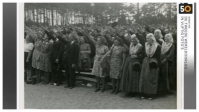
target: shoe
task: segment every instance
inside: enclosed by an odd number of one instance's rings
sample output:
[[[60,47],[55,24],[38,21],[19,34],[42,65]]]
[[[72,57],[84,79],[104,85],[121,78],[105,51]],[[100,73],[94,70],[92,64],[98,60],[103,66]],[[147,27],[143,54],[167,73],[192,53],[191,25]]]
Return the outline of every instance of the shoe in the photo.
[[[143,97],[142,95],[141,99],[145,99],[144,95]]]
[[[113,94],[115,91],[116,90],[112,90],[110,94]]]
[[[57,84],[55,82],[53,85],[57,86]]]
[[[102,89],[101,92],[104,92],[106,90]]]
[[[148,98],[148,100],[153,100],[153,98]]]
[[[73,89],[75,87],[71,86],[70,89]]]
[[[119,91],[115,91],[114,94],[118,94]]]
[[[101,89],[96,89],[95,92],[97,92]]]
[[[70,86],[66,85],[68,86],[64,86],[64,88],[70,88]]]
[[[128,98],[129,97],[129,93],[126,93],[121,96],[123,98]]]

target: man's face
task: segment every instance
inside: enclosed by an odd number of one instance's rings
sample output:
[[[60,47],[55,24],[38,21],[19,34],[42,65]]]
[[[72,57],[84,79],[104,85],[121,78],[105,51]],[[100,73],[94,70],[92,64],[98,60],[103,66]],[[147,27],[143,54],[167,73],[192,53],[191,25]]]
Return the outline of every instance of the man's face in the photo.
[[[169,31],[168,29],[165,29],[165,32],[166,34],[170,32]]]

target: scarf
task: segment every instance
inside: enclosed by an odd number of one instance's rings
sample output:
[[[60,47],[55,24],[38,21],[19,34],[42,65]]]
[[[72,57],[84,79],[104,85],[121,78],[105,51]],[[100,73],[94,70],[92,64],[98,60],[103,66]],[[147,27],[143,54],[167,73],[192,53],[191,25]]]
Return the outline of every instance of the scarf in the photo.
[[[147,41],[145,44],[146,53],[148,57],[152,57],[154,54],[157,48],[158,44],[157,42],[152,42],[154,43],[150,45]]]
[[[161,54],[163,54],[167,52],[170,48],[172,45],[172,43],[168,43],[164,42],[162,44],[161,50]]]
[[[138,50],[139,50],[140,46],[141,47],[143,46],[139,43],[137,43],[134,47],[133,43],[131,43],[129,53],[131,55],[136,55]]]

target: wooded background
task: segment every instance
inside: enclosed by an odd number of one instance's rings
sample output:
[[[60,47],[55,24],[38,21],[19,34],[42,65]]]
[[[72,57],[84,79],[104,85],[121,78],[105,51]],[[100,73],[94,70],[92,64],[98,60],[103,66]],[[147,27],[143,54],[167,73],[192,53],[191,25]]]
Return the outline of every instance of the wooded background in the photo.
[[[32,25],[36,25],[41,24],[47,26],[65,25],[68,24],[83,25],[90,24],[103,25],[107,25],[117,21],[119,25],[124,25],[133,23],[133,22],[141,24],[145,22],[145,23],[150,24],[163,24],[165,23],[172,24],[177,22],[177,10],[176,3],[146,3],[142,4],[138,3],[25,3],[25,23],[27,26]]]

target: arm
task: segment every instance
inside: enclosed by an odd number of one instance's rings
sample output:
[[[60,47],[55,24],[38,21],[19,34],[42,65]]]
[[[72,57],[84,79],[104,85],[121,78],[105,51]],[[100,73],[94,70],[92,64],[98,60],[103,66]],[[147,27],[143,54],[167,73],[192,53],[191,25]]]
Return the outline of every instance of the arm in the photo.
[[[142,64],[143,59],[146,57],[145,44],[140,51],[139,54],[140,54],[138,58],[140,59],[140,60]]]
[[[94,37],[91,36],[88,29],[85,29],[83,33],[84,33],[85,37],[96,46],[96,40],[95,42]]]
[[[63,37],[59,36],[56,37],[62,42],[66,44],[69,44],[69,41],[65,40]]]
[[[160,29],[163,36],[163,37],[167,34],[163,31],[165,30]]]
[[[175,48],[174,45],[172,45],[170,51],[169,55],[166,57],[166,61],[167,61],[173,57],[174,55]]]
[[[156,42],[160,44],[161,46],[163,42],[158,39],[156,39]]]
[[[136,32],[136,37],[137,37],[139,41],[142,46],[144,45],[146,41],[143,37],[143,36],[137,33]]]
[[[26,61],[29,62],[29,58],[31,57],[33,50],[33,44],[31,44],[31,50],[28,54]]]
[[[60,59],[62,55],[63,49],[64,51],[64,46],[60,41],[60,45],[59,52],[57,58],[58,59]]]
[[[89,34],[84,36],[88,39],[96,46],[96,41],[94,39],[94,37],[93,37]]]
[[[107,36],[106,35],[104,36],[109,45],[112,46],[113,42],[109,40]]]
[[[129,47],[130,46],[130,42],[123,37],[125,36],[120,36],[122,40],[124,43],[125,44]]]
[[[161,50],[161,46],[160,48],[159,44],[156,52],[156,58],[158,61],[159,66],[161,64],[160,61]]]
[[[51,34],[49,34],[51,33],[46,30],[45,32],[49,38],[53,40],[54,41],[57,39]]]
[[[26,62],[29,62],[29,59],[32,54],[32,50],[33,51],[32,49],[28,54],[28,56],[26,60]]]

